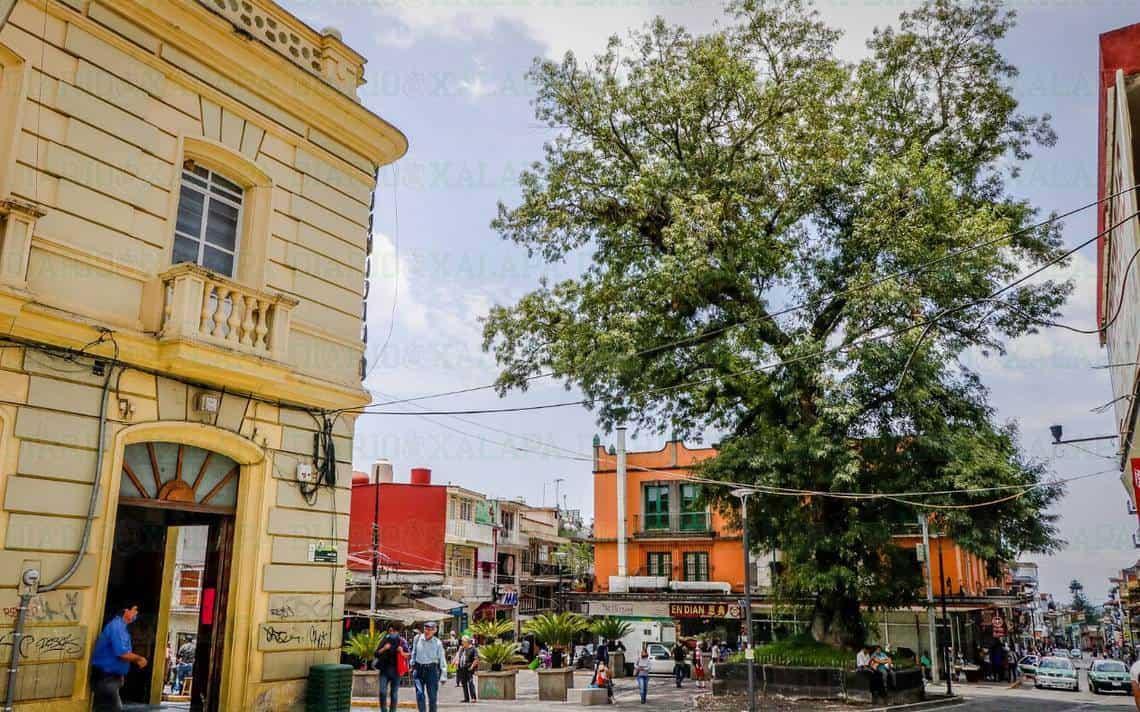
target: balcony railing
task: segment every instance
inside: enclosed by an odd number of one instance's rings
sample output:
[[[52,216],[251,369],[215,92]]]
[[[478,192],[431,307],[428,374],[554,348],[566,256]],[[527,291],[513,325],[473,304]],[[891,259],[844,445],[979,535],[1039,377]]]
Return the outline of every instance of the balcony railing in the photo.
[[[634,520],[634,531],[636,535],[644,537],[685,535],[704,536],[712,534],[711,517],[710,512],[672,512],[655,514],[635,515]]]
[[[524,574],[528,573],[535,576],[552,577],[564,577],[569,578],[571,575],[569,567],[547,562],[534,562],[524,566],[523,571]]]
[[[458,597],[468,599],[487,599],[491,597],[493,592],[492,580],[486,578],[464,577],[451,577],[447,584],[451,587],[451,593],[453,597]]]
[[[447,535],[453,539],[485,545],[493,545],[493,526],[460,519],[452,519],[448,521]]]
[[[278,293],[269,293],[248,288],[193,264],[179,264],[161,275],[165,297],[161,334],[164,340],[190,339],[210,343],[230,349],[282,361],[286,358],[291,311],[298,304],[297,300]]]
[[[509,530],[500,528],[499,533],[498,543],[503,546],[521,548],[528,545],[528,538],[516,529]]]

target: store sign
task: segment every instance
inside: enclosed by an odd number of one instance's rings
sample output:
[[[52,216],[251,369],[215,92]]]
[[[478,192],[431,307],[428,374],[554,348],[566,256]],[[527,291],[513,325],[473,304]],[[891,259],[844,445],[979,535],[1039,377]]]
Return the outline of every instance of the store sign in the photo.
[[[994,638],[1001,638],[1006,635],[1004,619],[999,615],[994,615],[992,622],[993,629],[992,634]]]
[[[336,563],[338,559],[338,553],[336,547],[330,542],[318,542],[309,544],[308,558],[310,562],[319,563]]]
[[[1138,518],[1140,520],[1140,458],[1133,458],[1130,460],[1131,468],[1133,495],[1133,501],[1137,504]]]
[[[739,619],[743,617],[743,608],[737,604],[719,603],[669,603],[669,615],[673,618],[728,618]]]
[[[634,618],[638,617],[645,618],[666,618],[671,617],[666,603],[657,601],[630,601],[595,600],[587,602],[588,615],[595,617],[613,616]]]

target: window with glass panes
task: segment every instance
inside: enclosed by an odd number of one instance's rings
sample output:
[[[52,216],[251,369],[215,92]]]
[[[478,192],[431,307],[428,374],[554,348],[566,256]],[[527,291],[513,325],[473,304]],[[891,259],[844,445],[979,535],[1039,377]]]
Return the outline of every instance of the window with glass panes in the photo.
[[[671,576],[671,552],[647,552],[647,568],[646,575],[667,577]]]
[[[679,528],[683,531],[701,531],[707,528],[706,513],[703,508],[699,506],[700,500],[700,490],[698,485],[692,484],[681,484],[680,489],[680,515]]]
[[[645,519],[644,530],[667,530],[669,526],[669,484],[649,484],[644,487],[644,515]]]
[[[689,581],[709,581],[709,556],[707,552],[685,552],[683,556],[684,580]]]
[[[180,191],[172,262],[176,264],[187,262],[197,264],[227,277],[233,277],[235,272],[244,189],[215,172],[188,161],[184,164]]]

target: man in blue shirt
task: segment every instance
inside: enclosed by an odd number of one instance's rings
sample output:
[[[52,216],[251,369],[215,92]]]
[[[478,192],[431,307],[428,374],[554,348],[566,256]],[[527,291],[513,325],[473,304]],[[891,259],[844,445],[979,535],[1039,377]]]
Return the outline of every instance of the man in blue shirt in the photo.
[[[120,614],[107,623],[95,643],[91,660],[94,676],[94,712],[118,712],[123,709],[119,693],[132,663],[142,670],[147,666],[147,659],[132,652],[132,640],[127,628],[138,616],[138,606],[131,602],[120,609]]]
[[[430,622],[425,623],[422,636],[417,638],[414,643],[411,658],[418,710],[420,712],[437,712],[438,691],[441,683],[447,679],[447,661],[443,643],[436,637],[437,623]]]

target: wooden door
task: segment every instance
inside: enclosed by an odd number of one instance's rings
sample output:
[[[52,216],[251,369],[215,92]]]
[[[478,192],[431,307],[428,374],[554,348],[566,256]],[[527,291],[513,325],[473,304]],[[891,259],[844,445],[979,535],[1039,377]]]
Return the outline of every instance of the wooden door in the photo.
[[[218,712],[224,659],[229,587],[233,544],[234,522],[232,517],[219,517],[210,523],[205,564],[202,579],[202,592],[193,685],[191,692],[191,710],[198,712]]]

